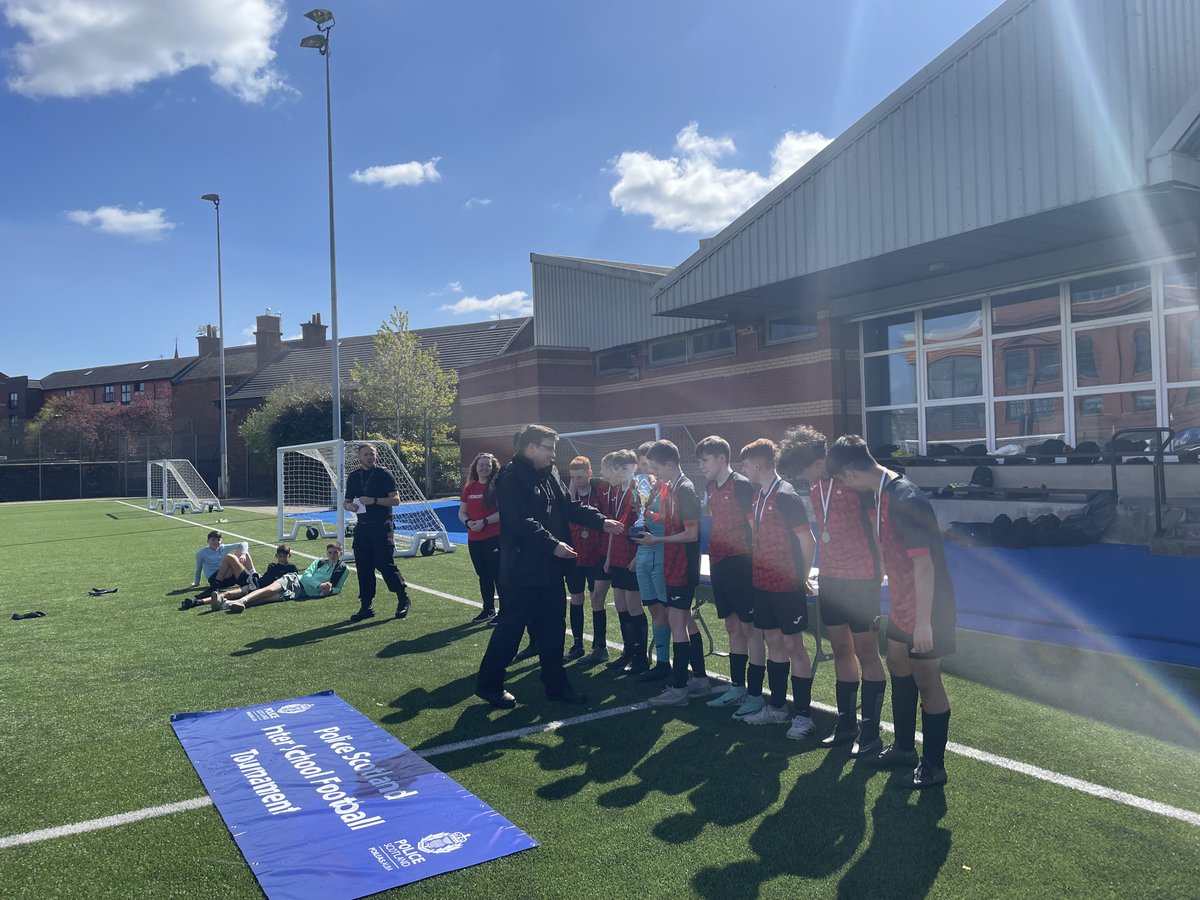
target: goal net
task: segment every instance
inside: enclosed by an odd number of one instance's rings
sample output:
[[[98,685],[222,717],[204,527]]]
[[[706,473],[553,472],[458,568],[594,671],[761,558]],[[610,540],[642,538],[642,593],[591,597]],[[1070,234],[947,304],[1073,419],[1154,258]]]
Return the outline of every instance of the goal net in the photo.
[[[563,433],[559,435],[558,468],[565,477],[569,463],[572,458],[579,455],[589,458],[595,475],[599,474],[600,462],[605,454],[621,449],[636,450],[643,442],[663,439],[672,441],[679,450],[681,468],[700,490],[703,484],[695,451],[696,443],[687,427],[682,425],[659,423],[648,423],[617,428]]]
[[[223,509],[218,498],[189,460],[183,459],[148,460],[147,467],[147,509],[161,508],[164,513],[218,511]]]
[[[346,549],[346,558],[352,560],[351,543],[356,516],[342,507],[345,480],[359,467],[357,450],[363,443],[370,443],[377,451],[377,466],[391,474],[395,480],[400,502],[393,510],[396,556],[429,555],[435,551],[454,552],[455,546],[448,537],[444,525],[387,441],[348,441],[333,440],[277,448],[278,540],[296,540],[301,533],[310,539],[338,539]]]

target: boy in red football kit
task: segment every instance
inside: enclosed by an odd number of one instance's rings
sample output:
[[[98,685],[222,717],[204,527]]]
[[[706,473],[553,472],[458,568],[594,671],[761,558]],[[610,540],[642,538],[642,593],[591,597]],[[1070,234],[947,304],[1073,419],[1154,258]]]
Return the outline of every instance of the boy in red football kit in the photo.
[[[933,508],[919,487],[876,462],[862,437],[855,435],[840,437],[826,454],[826,471],[856,491],[874,493],[874,525],[889,583],[889,606],[887,667],[892,677],[892,705],[896,740],[869,762],[881,768],[908,768],[912,770],[900,783],[917,790],[947,783],[944,761],[950,709],[940,670],[941,657],[954,653],[956,614],[954,590],[946,563],[943,542]],[[922,709],[924,756],[919,761],[915,749],[916,711],[919,697]]]
[[[827,629],[834,656],[838,719],[833,733],[822,740],[822,746],[831,747],[855,741],[849,750],[852,757],[872,755],[882,748],[879,725],[887,681],[872,626],[880,613],[880,562],[869,515],[873,510],[870,498],[829,476],[826,467],[827,438],[806,424],[788,430],[781,445],[780,470],[787,478],[807,482],[819,536],[820,608],[822,621]],[[862,719],[861,732],[856,716],[860,663],[862,676]]]
[[[564,657],[564,663],[584,658],[584,664],[593,665],[607,660],[605,600],[610,583],[603,567],[608,536],[601,531],[572,523],[572,545],[577,553],[574,569],[565,577],[570,601],[569,609],[572,646]],[[603,515],[608,516],[607,494],[608,486],[600,479],[593,479],[591,462],[587,457],[577,456],[569,463],[568,498],[598,509]],[[583,645],[584,611],[584,590],[590,590],[593,628],[593,643],[591,652],[586,657]]]
[[[707,703],[713,708],[734,708],[736,719],[758,712],[763,704],[762,689],[766,671],[764,635],[753,624],[753,599],[750,516],[757,490],[742,474],[733,472],[729,464],[730,448],[727,441],[716,435],[704,438],[697,444],[696,451],[702,473],[707,480],[706,492],[712,523],[708,549],[712,592],[718,615],[724,622],[729,640],[731,687],[723,694]]]
[[[767,676],[771,701],[741,721],[756,725],[788,722],[786,695],[790,663],[795,713],[786,737],[800,741],[812,732],[811,704],[812,668],[802,636],[807,624],[806,583],[816,547],[801,498],[777,473],[778,445],[763,437],[742,448],[741,456],[744,475],[760,488],[750,517],[753,531],[752,568],[755,625],[763,630],[768,649]]]
[[[609,517],[625,525],[626,533],[610,535],[605,564],[611,583],[620,622],[624,648],[620,657],[609,666],[631,674],[643,673],[648,670],[647,653],[648,624],[639,592],[637,579],[634,569],[637,546],[628,539],[627,532],[637,519],[640,504],[632,482],[637,469],[637,458],[632,450],[618,450],[604,457],[609,463],[610,483],[614,489]]]
[[[673,660],[670,686],[649,701],[652,706],[686,706],[691,696],[705,695],[712,689],[705,670],[702,640],[691,611],[700,572],[699,530],[701,507],[692,482],[681,470],[678,447],[670,440],[658,440],[649,448],[646,455],[650,470],[657,480],[661,494],[659,513],[663,534],[659,536],[648,530],[634,541],[642,546],[658,544],[662,546],[666,595],[664,602],[673,643]],[[692,678],[687,677],[690,663]]]

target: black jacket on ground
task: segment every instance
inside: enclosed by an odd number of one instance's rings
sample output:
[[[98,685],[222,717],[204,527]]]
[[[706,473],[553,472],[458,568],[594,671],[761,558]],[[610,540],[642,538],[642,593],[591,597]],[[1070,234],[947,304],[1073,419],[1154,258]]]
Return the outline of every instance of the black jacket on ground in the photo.
[[[538,471],[524,456],[517,455],[496,475],[496,489],[500,518],[501,567],[500,580],[502,584],[538,586],[547,585],[567,574],[574,561],[553,556],[559,542],[572,544],[571,523],[598,530],[603,528],[604,517],[598,510],[570,499],[553,468]]]

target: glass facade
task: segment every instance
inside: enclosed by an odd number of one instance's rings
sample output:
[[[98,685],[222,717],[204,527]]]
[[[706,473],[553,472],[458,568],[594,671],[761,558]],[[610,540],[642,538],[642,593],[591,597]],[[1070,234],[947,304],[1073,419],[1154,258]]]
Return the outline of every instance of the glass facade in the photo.
[[[1169,426],[1200,441],[1200,289],[1195,258],[1130,268],[864,320],[861,324],[862,370],[865,434],[871,447],[900,446],[916,454],[983,443],[992,451],[1012,444],[1022,448],[1054,437],[1074,446],[1089,440],[1103,446],[1118,428]]]

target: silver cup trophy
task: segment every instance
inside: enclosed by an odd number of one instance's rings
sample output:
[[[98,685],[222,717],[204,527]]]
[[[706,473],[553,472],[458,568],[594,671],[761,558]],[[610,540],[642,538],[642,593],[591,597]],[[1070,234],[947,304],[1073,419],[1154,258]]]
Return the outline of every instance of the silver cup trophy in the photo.
[[[639,503],[639,512],[634,524],[628,529],[628,536],[633,539],[637,539],[646,533],[645,524],[645,511],[653,492],[653,488],[649,476],[638,472],[633,479],[633,488]]]

